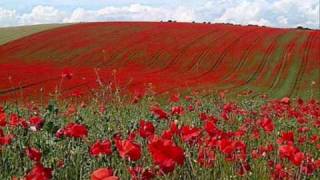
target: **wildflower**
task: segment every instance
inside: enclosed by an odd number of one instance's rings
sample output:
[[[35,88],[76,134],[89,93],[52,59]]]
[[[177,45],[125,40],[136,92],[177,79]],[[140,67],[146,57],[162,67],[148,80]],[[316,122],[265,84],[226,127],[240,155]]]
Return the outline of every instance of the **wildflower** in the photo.
[[[95,142],[90,148],[90,155],[94,156],[103,155],[108,155],[112,154],[111,143],[109,140],[105,140],[101,141],[99,140]]]
[[[184,108],[181,106],[175,106],[171,108],[171,114],[173,115],[182,116],[184,113]]]
[[[116,176],[114,176],[113,171],[111,168],[100,168],[92,172],[90,178],[91,176],[91,180],[117,180],[120,178]]]
[[[7,123],[6,120],[6,114],[4,112],[0,112],[0,127],[5,127]]]
[[[160,108],[158,107],[152,107],[151,110],[152,113],[156,118],[161,119],[168,119],[169,116],[167,115],[169,114]]]
[[[265,132],[269,133],[273,131],[274,129],[275,128],[273,123],[272,120],[266,117],[261,120],[261,124],[260,124],[262,128],[263,128]]]
[[[120,156],[124,159],[128,158],[131,161],[136,161],[140,159],[141,155],[141,149],[140,145],[136,143],[132,140],[127,140],[115,139],[115,141],[116,147],[118,151]]]
[[[185,142],[193,142],[197,141],[197,140],[199,137],[201,133],[201,129],[199,128],[195,128],[188,126],[183,126],[180,131],[182,140]]]
[[[146,138],[150,136],[153,136],[155,131],[155,129],[152,123],[153,122],[149,122],[144,120],[140,120],[140,125],[139,129],[140,135],[141,137]]]
[[[286,97],[283,98],[279,101],[284,104],[290,104],[290,98]]]
[[[180,95],[179,94],[175,94],[170,97],[170,102],[175,102],[176,103],[180,101]]]
[[[38,117],[31,117],[29,120],[30,127],[37,130],[41,129],[44,123],[44,120],[42,118]]]
[[[64,70],[61,75],[62,78],[70,80],[71,78],[72,80],[73,74],[73,73],[68,70]]]
[[[216,159],[215,152],[211,148],[207,147],[203,147],[199,148],[199,149],[197,162],[203,167],[207,168],[211,168],[213,166]]]
[[[81,124],[73,123],[69,123],[67,126],[61,129],[60,129],[56,132],[56,136],[57,138],[61,138],[62,136],[66,136],[76,138],[84,138],[88,136],[88,132],[87,127]]]
[[[40,163],[36,163],[34,167],[29,171],[25,177],[26,180],[48,180],[52,178],[52,170],[51,168],[47,168],[45,167]]]
[[[183,165],[185,158],[183,149],[177,146],[170,140],[166,140],[159,138],[155,137],[148,145],[148,149],[150,153],[154,163],[159,166],[161,170],[165,173],[166,173],[170,172],[174,170],[176,165]]]
[[[135,167],[130,167],[128,170],[131,176],[131,180],[149,180],[155,177],[154,171],[153,173],[150,169],[139,167],[141,166],[137,166]]]
[[[31,159],[29,160],[36,161],[40,161],[40,160],[42,156],[42,155],[41,151],[33,147],[27,147],[25,151],[27,156]]]

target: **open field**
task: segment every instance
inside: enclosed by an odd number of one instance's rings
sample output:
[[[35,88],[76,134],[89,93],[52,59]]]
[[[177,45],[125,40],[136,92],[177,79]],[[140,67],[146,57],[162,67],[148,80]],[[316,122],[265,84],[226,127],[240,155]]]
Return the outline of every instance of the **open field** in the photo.
[[[118,86],[131,92],[143,94],[145,88],[151,84],[154,90],[158,93],[171,92],[185,90],[208,90],[212,92],[224,92],[231,95],[248,94],[255,96],[266,94],[276,98],[286,96],[308,98],[312,97],[319,98],[320,80],[320,53],[319,49],[320,39],[320,31],[312,30],[281,29],[253,26],[239,26],[224,24],[159,23],[86,23],[67,26],[35,34],[7,44],[0,47],[0,95],[2,99],[9,99],[14,96],[37,97],[40,93],[45,96],[59,88],[66,97],[75,92],[86,94],[92,89],[97,87],[96,79],[106,83],[116,80]],[[62,80],[61,75],[65,73],[73,76],[67,80]]]
[[[304,101],[300,99],[295,100],[287,98],[276,100],[258,98],[254,100],[249,99],[236,102],[214,96],[203,98],[195,94],[187,96],[175,95],[159,104],[155,97],[150,95],[146,96],[134,104],[125,101],[119,96],[106,97],[100,96],[91,99],[90,103],[83,103],[80,98],[69,102],[55,101],[42,105],[31,103],[25,105],[5,104],[0,110],[0,179],[18,179],[22,178],[40,180],[54,179],[77,180],[81,179],[104,180],[132,179],[137,180],[160,179],[265,179],[319,179],[320,173],[320,136],[319,132],[320,122],[320,106],[319,101],[313,100]]]
[[[14,40],[15,40],[31,35],[40,32],[51,29],[68,25],[69,24],[49,24],[47,25],[36,25],[28,26],[12,27],[8,27],[0,28],[0,45],[2,45]]]
[[[271,179],[275,180],[292,179],[319,179],[320,173],[320,31],[312,30],[281,29],[253,26],[240,26],[225,24],[115,22],[111,23],[83,23],[58,27],[54,25],[49,27],[36,26],[23,35],[22,31],[7,31],[8,37],[2,37],[0,48],[0,179],[25,180],[48,180],[52,179],[73,180],[112,180],[127,179],[138,180],[161,179]]]

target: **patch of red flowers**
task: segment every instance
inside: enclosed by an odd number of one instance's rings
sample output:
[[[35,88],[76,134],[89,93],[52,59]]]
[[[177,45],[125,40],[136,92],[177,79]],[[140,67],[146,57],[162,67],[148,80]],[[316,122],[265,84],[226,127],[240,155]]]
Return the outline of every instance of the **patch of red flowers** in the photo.
[[[57,138],[61,138],[62,136],[66,136],[76,138],[84,138],[88,136],[88,130],[86,126],[82,124],[74,123],[68,123],[64,128],[60,129],[56,132],[56,136]]]
[[[101,140],[103,141],[97,140],[90,148],[90,155],[94,156],[103,155],[108,155],[112,154],[112,148],[111,141],[106,139],[107,140]]]
[[[26,180],[50,180],[52,178],[52,174],[53,170],[51,168],[47,168],[45,167],[40,163],[36,163],[34,167],[29,171],[25,177]]]
[[[153,161],[156,165],[159,165],[160,169],[165,173],[167,173],[173,171],[177,165],[183,165],[185,160],[185,157],[183,149],[178,146],[173,142],[171,140],[167,140],[155,137],[151,141],[148,145],[148,149],[152,157]]]
[[[100,168],[96,170],[91,173],[90,179],[93,180],[119,180],[119,177],[118,177],[113,174],[113,170],[110,168]]]

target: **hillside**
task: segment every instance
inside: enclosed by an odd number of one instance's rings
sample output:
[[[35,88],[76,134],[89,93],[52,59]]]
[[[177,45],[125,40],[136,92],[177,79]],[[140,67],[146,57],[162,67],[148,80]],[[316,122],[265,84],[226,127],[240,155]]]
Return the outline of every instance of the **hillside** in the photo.
[[[40,32],[51,29],[63,26],[65,26],[68,24],[49,24],[45,25],[36,25],[26,26],[12,27],[8,27],[0,28],[0,45],[2,45],[14,40]]]
[[[224,24],[159,23],[126,22],[121,23],[85,23],[66,26],[34,34],[0,46],[0,94],[1,98],[16,96],[16,93],[31,96],[39,96],[40,89],[45,94],[52,92],[58,85],[66,95],[76,91],[84,93],[97,86],[97,78],[106,83],[112,82],[116,85],[132,92],[142,92],[148,84],[152,83],[153,89],[158,93],[183,89],[222,91],[232,94],[245,93],[255,96],[265,93],[273,97],[291,96],[314,97],[319,98],[320,80],[320,31],[309,31],[290,29],[280,29],[252,26],[239,26]],[[72,79],[61,81],[61,74],[64,72],[72,73]]]

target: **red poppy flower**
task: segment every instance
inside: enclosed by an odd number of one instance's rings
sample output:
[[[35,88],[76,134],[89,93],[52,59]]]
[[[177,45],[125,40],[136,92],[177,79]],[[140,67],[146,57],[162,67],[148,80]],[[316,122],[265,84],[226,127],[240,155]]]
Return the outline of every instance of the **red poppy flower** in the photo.
[[[71,78],[72,80],[73,74],[73,73],[68,70],[64,70],[61,75],[62,78],[70,80]]]
[[[304,153],[302,152],[297,152],[299,153],[295,153],[292,159],[292,163],[296,165],[296,166],[300,166],[303,161],[305,157]]]
[[[4,145],[8,145],[11,144],[12,140],[14,137],[13,135],[6,135],[6,137],[2,129],[0,129],[0,146]]]
[[[161,136],[163,139],[171,140],[174,134],[174,133],[169,129],[164,131],[163,132]]]
[[[218,128],[215,123],[216,122],[211,121],[207,121],[205,124],[204,128],[206,131],[211,137],[221,134],[221,130],[219,129]]]
[[[273,170],[272,175],[273,179],[284,179],[288,177],[289,175],[284,169],[282,165],[280,164],[276,164],[274,168],[274,172]]]
[[[319,140],[320,139],[318,135],[312,135],[310,138],[310,142],[313,144],[317,143]]]
[[[148,145],[148,149],[152,157],[154,163],[158,165],[165,174],[174,170],[176,165],[183,165],[185,158],[183,149],[177,146],[170,140],[165,140],[158,138],[154,138]]]
[[[175,103],[180,101],[180,95],[179,94],[175,94],[170,97],[170,102],[175,102]]]
[[[36,129],[37,130],[41,129],[44,123],[44,120],[42,118],[38,117],[31,117],[29,121],[31,127]]]
[[[20,119],[17,114],[12,114],[10,115],[10,119],[9,123],[11,127],[17,127],[20,123]]]
[[[140,134],[141,137],[146,138],[150,136],[153,136],[155,131],[155,129],[152,123],[153,122],[149,122],[144,120],[140,120],[140,126],[139,130]]]
[[[289,143],[293,143],[294,141],[294,133],[291,131],[287,132],[282,132],[282,133],[281,137],[276,141],[280,144]]]
[[[118,151],[120,155],[123,159],[127,158],[131,161],[136,161],[140,159],[141,155],[141,149],[140,145],[139,145],[135,143],[131,140],[127,140],[115,139],[115,143]]]
[[[199,164],[203,167],[207,168],[211,168],[213,166],[216,159],[215,153],[214,150],[213,150],[208,147],[201,147],[199,150],[198,155],[198,159],[197,159]]]
[[[240,176],[243,176],[250,171],[251,171],[251,167],[249,163],[246,161],[244,162],[240,162],[237,170],[237,174]]]
[[[170,131],[175,134],[178,133],[179,130],[177,121],[173,121],[175,122],[170,123]]]
[[[149,180],[155,177],[154,171],[153,173],[150,169],[145,169],[139,166],[135,166],[137,167],[130,167],[128,170],[131,176],[131,180]]]
[[[97,142],[93,144],[90,148],[90,154],[93,156],[104,155],[108,155],[112,154],[111,143],[109,140],[105,140],[101,141],[98,140]]]
[[[279,154],[281,158],[285,158],[292,159],[297,152],[299,152],[299,150],[295,147],[292,145],[281,145],[279,148]]]
[[[6,125],[6,114],[1,112],[0,115],[0,127],[5,127]]]
[[[96,170],[91,173],[91,180],[116,180],[120,179],[118,177],[113,175],[113,170],[110,168],[100,168]]]
[[[290,104],[290,99],[291,98],[285,97],[281,99],[280,102],[286,104]]]
[[[180,131],[182,140],[185,142],[187,142],[196,141],[199,137],[201,133],[201,129],[200,128],[196,128],[188,126],[183,126]]]
[[[64,134],[64,128],[60,128],[55,134],[55,137],[58,138],[62,138]]]
[[[224,153],[225,154],[231,154],[234,150],[235,152],[235,147],[233,145],[231,140],[227,139],[223,139],[219,141],[219,147],[220,151]]]
[[[173,115],[182,116],[184,113],[184,108],[181,106],[175,106],[171,108],[171,114]]]
[[[169,116],[167,115],[169,114],[160,108],[158,107],[152,107],[151,110],[152,113],[156,118],[161,119],[168,119]]]
[[[74,123],[69,123],[65,128],[58,130],[58,133],[57,131],[56,136],[59,136],[62,132],[63,134],[63,135],[76,138],[82,138],[87,137],[88,133],[88,131],[85,125]]]
[[[50,168],[45,168],[42,164],[38,163],[33,167],[33,169],[28,172],[25,178],[27,179],[25,180],[48,180],[52,178],[52,169]]]
[[[273,131],[274,129],[275,128],[273,123],[272,120],[266,117],[262,119],[260,124],[262,128],[263,128],[265,132],[269,133]]]
[[[26,150],[26,155],[31,159],[29,160],[36,161],[40,161],[42,156],[42,155],[41,151],[37,149],[32,147],[28,147]]]

